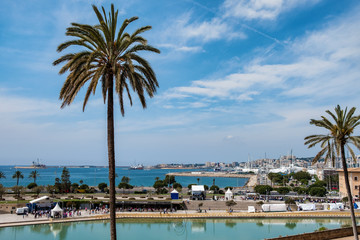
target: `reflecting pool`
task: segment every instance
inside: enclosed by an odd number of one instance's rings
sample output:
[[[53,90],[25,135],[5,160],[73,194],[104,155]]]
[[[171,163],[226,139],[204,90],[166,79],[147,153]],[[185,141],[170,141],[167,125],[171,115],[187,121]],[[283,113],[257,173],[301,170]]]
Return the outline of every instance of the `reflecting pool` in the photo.
[[[118,239],[131,240],[145,239],[148,240],[167,240],[171,239],[180,240],[194,239],[199,240],[208,240],[231,239],[252,240],[276,237],[308,232],[313,232],[321,227],[325,227],[329,229],[338,228],[344,226],[350,226],[350,219],[268,219],[221,219],[173,220],[149,219],[118,220],[117,225]],[[90,221],[88,222],[64,223],[25,226],[19,227],[14,227],[0,228],[0,239],[11,239],[16,240],[33,239],[40,240],[51,239],[68,240],[72,239],[89,240],[110,239],[109,227],[109,221]]]

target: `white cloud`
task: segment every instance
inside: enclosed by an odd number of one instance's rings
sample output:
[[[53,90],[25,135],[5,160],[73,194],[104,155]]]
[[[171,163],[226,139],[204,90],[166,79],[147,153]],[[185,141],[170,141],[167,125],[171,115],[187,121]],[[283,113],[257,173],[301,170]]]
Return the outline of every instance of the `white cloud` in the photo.
[[[211,98],[239,100],[252,100],[254,95],[261,95],[277,90],[277,96],[272,93],[271,98],[281,98],[281,96],[294,97],[307,97],[306,101],[314,101],[327,99],[330,97],[341,97],[348,98],[358,96],[357,90],[360,86],[358,76],[360,76],[360,43],[359,39],[360,33],[358,26],[360,23],[360,17],[353,14],[351,16],[333,21],[326,27],[320,30],[310,32],[304,36],[288,43],[281,52],[272,55],[271,58],[256,57],[246,66],[240,71],[215,79],[206,79],[194,81],[188,86],[182,86],[171,89],[165,94],[170,98],[179,96]]]
[[[274,20],[283,12],[288,11],[296,7],[303,6],[307,6],[318,3],[321,0],[226,0],[223,5],[225,12],[225,17],[235,17],[244,19],[249,20]]]

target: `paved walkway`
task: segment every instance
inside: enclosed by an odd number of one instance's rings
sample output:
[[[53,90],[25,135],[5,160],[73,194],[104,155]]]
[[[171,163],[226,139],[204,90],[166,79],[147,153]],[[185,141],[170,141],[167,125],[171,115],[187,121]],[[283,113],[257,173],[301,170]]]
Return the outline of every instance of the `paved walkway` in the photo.
[[[349,211],[320,211],[298,212],[279,212],[275,213],[263,212],[256,213],[238,212],[229,213],[223,210],[219,211],[213,211],[198,213],[195,211],[178,211],[174,213],[169,213],[165,214],[157,212],[121,212],[116,214],[118,219],[133,218],[142,218],[146,219],[153,218],[173,219],[196,218],[349,218],[350,216]],[[97,214],[89,215],[88,212],[82,211],[82,216],[70,217],[63,219],[55,219],[44,217],[35,219],[33,215],[26,216],[11,214],[0,214],[0,227],[17,226],[24,225],[41,224],[60,222],[88,221],[109,219],[109,214]],[[355,215],[358,215],[356,216],[360,217],[360,213]]]

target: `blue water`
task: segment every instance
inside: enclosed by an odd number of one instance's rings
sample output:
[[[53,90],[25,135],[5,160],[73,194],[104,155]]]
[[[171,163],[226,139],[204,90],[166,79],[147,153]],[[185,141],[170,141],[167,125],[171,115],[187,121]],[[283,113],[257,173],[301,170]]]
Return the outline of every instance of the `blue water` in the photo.
[[[132,170],[121,168],[116,168],[116,172],[119,176],[116,180],[116,185],[120,182],[122,177],[126,176],[130,178],[130,184],[137,186],[153,186],[156,176],[163,180],[166,174],[171,172],[194,171],[200,171],[197,169],[186,170],[174,169],[170,170],[166,169],[136,170]],[[70,175],[70,179],[72,183],[78,183],[81,179],[86,184],[90,186],[96,186],[102,182],[108,183],[108,168],[68,168]],[[16,179],[11,178],[16,170],[22,171],[24,178],[19,180],[19,185],[26,186],[34,180],[27,177],[33,169],[16,169],[12,166],[0,166],[0,170],[5,174],[6,178],[4,179],[0,179],[0,183],[6,187],[10,187],[16,185]],[[39,176],[35,182],[39,185],[43,185],[54,184],[56,177],[61,178],[62,168],[49,167],[45,169],[36,169],[39,173]],[[213,178],[209,177],[175,177],[176,181],[180,183],[183,187],[187,187],[190,184],[197,184],[197,178],[200,178],[199,183],[210,186],[213,184]],[[234,187],[242,186],[246,183],[247,179],[241,178],[215,178],[215,184],[221,187],[231,186]]]
[[[330,229],[339,228],[343,224],[350,224],[350,219],[212,219],[190,220],[144,220],[137,219],[135,220],[121,220],[117,221],[117,229],[118,239],[131,240],[138,240],[142,239],[151,240],[186,240],[190,239],[203,240],[231,240],[235,239],[248,240],[253,240],[283,236],[315,231],[321,227],[325,227]],[[94,222],[86,222],[40,225],[32,225],[28,226],[0,228],[0,239],[22,240],[27,239],[45,240],[50,239],[66,240],[75,239],[97,240],[102,239],[110,239],[110,235],[109,231],[110,225],[108,221],[98,221]]]

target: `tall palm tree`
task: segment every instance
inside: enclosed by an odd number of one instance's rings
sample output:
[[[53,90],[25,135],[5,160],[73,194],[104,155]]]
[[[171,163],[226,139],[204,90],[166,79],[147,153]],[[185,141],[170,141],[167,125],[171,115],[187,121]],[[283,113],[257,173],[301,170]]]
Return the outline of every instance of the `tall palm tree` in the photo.
[[[306,137],[305,145],[308,145],[308,148],[311,148],[318,144],[322,145],[320,151],[313,160],[315,164],[321,157],[325,156],[325,161],[331,160],[333,164],[337,156],[341,157],[344,173],[345,182],[351,214],[354,238],[358,240],[358,236],[354,211],[354,206],[352,202],[352,196],[348,176],[348,172],[345,155],[345,146],[355,160],[356,158],[354,152],[349,145],[350,143],[360,150],[360,136],[353,136],[354,130],[360,123],[360,115],[354,115],[356,108],[352,107],[348,112],[346,107],[343,111],[338,104],[335,109],[335,113],[333,113],[328,110],[326,111],[332,118],[333,122],[321,115],[321,120],[310,119],[310,124],[324,128],[330,132],[326,135],[311,135]]]
[[[17,170],[12,177],[14,180],[16,177],[17,181],[17,184],[16,184],[18,187],[20,177],[22,180],[24,177],[24,176],[21,171]]]
[[[143,107],[146,108],[146,103],[145,94],[152,98],[157,89],[158,84],[155,74],[150,65],[145,59],[138,55],[138,52],[145,51],[160,53],[159,50],[147,44],[147,40],[140,35],[142,33],[151,29],[151,26],[142,27],[129,34],[124,30],[130,23],[138,19],[138,17],[133,17],[129,19],[125,19],[120,28],[117,28],[117,21],[118,11],[113,9],[115,5],[111,4],[111,11],[107,14],[102,6],[102,14],[94,4],[93,9],[98,19],[99,24],[94,26],[84,24],[72,23],[72,27],[67,28],[66,35],[74,37],[76,39],[65,42],[58,46],[58,53],[71,46],[84,49],[76,53],[70,53],[61,57],[52,64],[57,65],[64,62],[66,63],[59,72],[61,74],[70,71],[60,92],[60,98],[62,101],[62,107],[70,105],[81,88],[88,82],[88,85],[83,105],[83,112],[87,103],[91,93],[95,94],[96,87],[100,81],[104,104],[107,99],[107,138],[108,148],[109,170],[110,210],[110,219],[111,239],[116,240],[115,215],[115,160],[114,137],[114,128],[113,97],[114,87],[119,99],[121,113],[124,117],[124,107],[123,96],[124,90],[132,106],[132,98],[130,92],[130,88],[137,94]]]
[[[1,171],[0,172],[0,179],[3,178],[5,179],[6,178],[5,174]]]
[[[39,178],[39,174],[37,170],[35,170],[30,173],[29,178],[33,178],[34,179],[34,183],[36,183],[36,180],[38,176]]]

